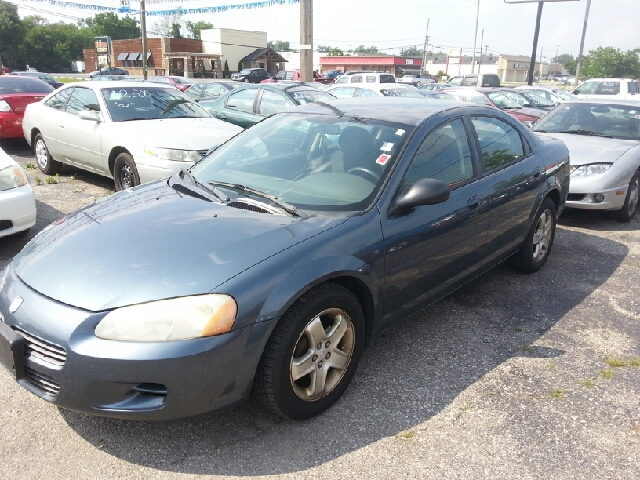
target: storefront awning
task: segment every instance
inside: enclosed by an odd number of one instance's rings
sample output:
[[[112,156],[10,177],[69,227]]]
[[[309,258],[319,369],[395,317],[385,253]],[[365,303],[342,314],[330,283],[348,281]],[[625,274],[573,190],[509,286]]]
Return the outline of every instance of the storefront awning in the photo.
[[[117,58],[118,61],[122,61],[126,60],[129,53],[125,53],[120,53]]]
[[[131,52],[133,53],[129,53],[127,60],[132,61],[138,60],[140,58],[141,54],[142,53],[136,52]]]

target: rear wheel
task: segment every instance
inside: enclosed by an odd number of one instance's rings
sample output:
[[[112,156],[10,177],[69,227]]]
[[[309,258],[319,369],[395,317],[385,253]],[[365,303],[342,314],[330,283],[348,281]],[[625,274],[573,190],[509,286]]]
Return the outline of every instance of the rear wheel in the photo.
[[[139,175],[133,158],[127,153],[121,153],[116,158],[114,166],[114,178],[116,190],[119,191],[139,185],[140,181]]]
[[[303,420],[319,414],[335,403],[344,392],[354,375],[364,348],[364,318],[360,304],[350,291],[336,284],[327,283],[312,289],[295,302],[283,316],[274,330],[266,346],[256,373],[254,392],[260,402],[277,414],[295,420]]]
[[[532,226],[519,251],[509,259],[509,264],[515,269],[527,273],[532,273],[537,271],[543,266],[547,259],[551,250],[555,236],[557,213],[554,202],[550,198],[545,198],[538,210]]]
[[[54,160],[49,153],[43,137],[39,132],[34,139],[34,152],[36,161],[41,171],[46,175],[54,175],[60,172],[62,165],[60,162]]]
[[[636,212],[640,195],[639,185],[640,181],[640,170],[638,170],[631,179],[623,207],[619,210],[615,212],[615,215],[618,220],[625,223],[629,222],[633,217]]]

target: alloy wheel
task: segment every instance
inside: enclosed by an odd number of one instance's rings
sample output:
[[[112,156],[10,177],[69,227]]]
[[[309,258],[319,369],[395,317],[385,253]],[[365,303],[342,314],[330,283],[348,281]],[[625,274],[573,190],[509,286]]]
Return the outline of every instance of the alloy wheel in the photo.
[[[639,177],[636,176],[634,180],[630,185],[629,198],[627,209],[629,217],[633,215],[637,206],[639,199],[640,192],[639,191]]]
[[[127,189],[132,187],[134,183],[133,180],[133,172],[130,166],[125,163],[121,169],[119,177],[120,177],[120,183],[123,189]]]
[[[536,262],[542,261],[546,256],[551,245],[553,221],[553,216],[550,210],[546,209],[539,217],[533,237],[533,257]]]
[[[43,140],[39,139],[36,143],[35,148],[35,153],[37,162],[41,170],[45,170],[47,168],[48,160],[48,152],[45,144]]]

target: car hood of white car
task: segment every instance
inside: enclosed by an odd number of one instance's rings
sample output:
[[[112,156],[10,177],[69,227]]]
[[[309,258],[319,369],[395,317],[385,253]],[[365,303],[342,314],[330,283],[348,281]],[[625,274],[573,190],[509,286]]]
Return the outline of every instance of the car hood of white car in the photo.
[[[199,150],[208,149],[224,142],[228,139],[244,130],[240,127],[214,118],[170,118],[166,119],[139,120],[113,123],[122,129],[122,136],[134,136],[139,139],[144,138],[153,139],[153,146],[158,147],[191,150]]]
[[[570,163],[575,166],[580,165],[596,163],[613,163],[623,156],[627,151],[635,146],[640,145],[639,141],[633,140],[614,139],[603,137],[563,133],[548,133],[543,135],[556,138],[562,140],[568,147],[570,154]]]
[[[0,149],[0,170],[1,170],[10,166],[13,166],[18,164],[1,148]]]

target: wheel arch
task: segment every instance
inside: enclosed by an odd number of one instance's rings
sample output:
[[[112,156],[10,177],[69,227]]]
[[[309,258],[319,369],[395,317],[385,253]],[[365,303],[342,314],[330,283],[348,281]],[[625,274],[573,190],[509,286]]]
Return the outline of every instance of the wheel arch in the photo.
[[[35,139],[35,137],[39,134],[41,134],[41,132],[38,128],[34,127],[31,129],[30,136],[30,142],[29,142],[32,149],[32,151],[35,147],[34,145]]]
[[[111,174],[115,179],[114,169],[115,161],[118,155],[122,153],[126,153],[130,155],[132,154],[124,147],[118,146],[113,148],[110,152],[108,160],[108,167]]]

